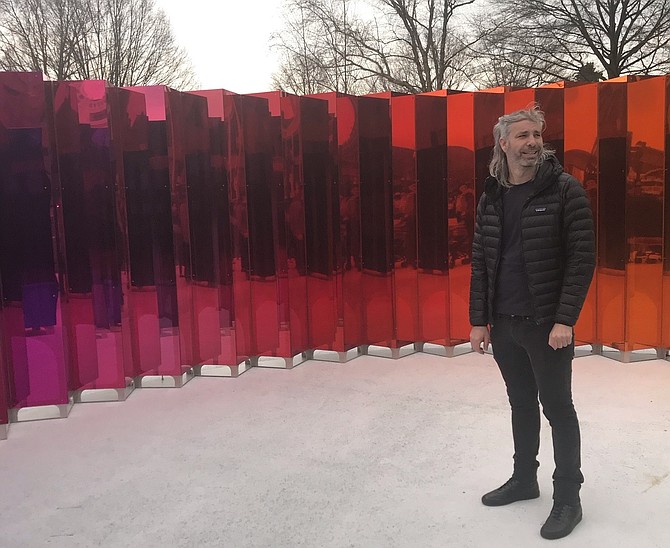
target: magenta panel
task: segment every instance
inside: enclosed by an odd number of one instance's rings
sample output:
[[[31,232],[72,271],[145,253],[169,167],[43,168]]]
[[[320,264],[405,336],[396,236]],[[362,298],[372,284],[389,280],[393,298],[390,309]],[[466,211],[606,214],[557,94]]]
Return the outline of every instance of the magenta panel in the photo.
[[[20,407],[68,403],[67,355],[65,341],[67,335],[63,320],[63,306],[64,267],[59,252],[60,188],[53,172],[53,157],[49,155],[51,140],[45,85],[39,73],[0,73],[0,280],[2,284],[2,313],[0,329],[4,359],[9,379],[9,407]]]
[[[365,310],[365,333],[366,343],[384,346],[394,346],[393,298],[393,202],[391,170],[391,125],[389,100],[375,97],[359,97],[358,104],[361,232],[363,305]]]
[[[125,371],[132,371],[132,357],[129,346],[130,328],[126,290],[128,283],[127,238],[125,212],[124,186],[116,184],[114,149],[106,82],[102,81],[60,82],[54,86],[54,114],[58,164],[61,186],[65,252],[65,265],[67,272],[66,297],[63,307],[64,320],[67,326],[72,389],[124,388],[128,383]]]

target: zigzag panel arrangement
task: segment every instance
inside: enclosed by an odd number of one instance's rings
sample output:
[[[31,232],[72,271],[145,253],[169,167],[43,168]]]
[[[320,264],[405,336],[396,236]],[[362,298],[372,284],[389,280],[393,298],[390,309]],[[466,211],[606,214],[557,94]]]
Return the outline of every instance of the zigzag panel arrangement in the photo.
[[[438,92],[416,95],[385,93],[366,96],[331,94],[301,97],[275,92],[242,96],[222,90],[180,92],[161,86],[118,89],[100,81],[44,82],[40,73],[0,73],[0,426],[32,418],[31,409],[50,409],[53,416],[66,416],[72,401],[87,401],[87,394],[124,399],[134,386],[179,386],[196,373],[235,376],[251,365],[291,366],[323,350],[343,361],[360,349],[383,348],[396,357],[406,348],[442,348],[445,354],[469,338],[468,297],[474,214],[492,147],[492,127],[501,114],[538,102],[548,115],[545,136],[565,168],[583,182],[591,199],[597,224],[598,269],[575,334],[579,342],[626,352],[655,348],[665,357],[670,340],[670,196],[666,156],[669,140],[670,77],[629,77],[591,84],[558,83],[535,89],[498,88],[474,92]]]

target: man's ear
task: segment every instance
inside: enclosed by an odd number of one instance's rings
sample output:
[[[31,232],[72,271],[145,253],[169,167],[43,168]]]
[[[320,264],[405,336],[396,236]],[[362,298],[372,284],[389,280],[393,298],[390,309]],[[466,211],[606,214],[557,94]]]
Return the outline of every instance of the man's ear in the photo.
[[[503,138],[502,137],[499,139],[499,143],[504,153],[505,152],[506,154],[507,150],[507,141]]]

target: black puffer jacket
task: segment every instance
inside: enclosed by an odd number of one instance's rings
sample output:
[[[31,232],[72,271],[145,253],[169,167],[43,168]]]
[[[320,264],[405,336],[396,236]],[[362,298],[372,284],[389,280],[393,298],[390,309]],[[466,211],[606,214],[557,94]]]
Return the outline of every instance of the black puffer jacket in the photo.
[[[536,176],[537,188],[525,203],[521,215],[521,225],[523,254],[534,310],[534,318],[537,323],[553,322],[572,326],[576,323],[588,290],[595,268],[595,247],[592,215],[588,198],[577,180],[564,172],[556,159],[550,158],[541,165]],[[501,242],[503,208],[501,187],[495,178],[489,177],[485,183],[485,190],[478,204],[473,249],[470,295],[470,321],[473,326],[482,326],[491,323],[494,294]]]

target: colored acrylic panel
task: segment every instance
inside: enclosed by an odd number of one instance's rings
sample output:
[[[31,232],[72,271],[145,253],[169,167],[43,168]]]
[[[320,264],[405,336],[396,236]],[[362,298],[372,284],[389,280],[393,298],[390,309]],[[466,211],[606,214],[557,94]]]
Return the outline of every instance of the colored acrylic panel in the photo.
[[[598,123],[598,83],[565,89],[565,118],[564,122],[565,138],[564,169],[582,183],[590,201],[593,214],[597,240],[598,216]],[[579,343],[597,342],[596,315],[597,273],[592,282],[577,323],[575,327],[575,339]]]
[[[68,343],[70,351],[71,389],[123,388],[127,385],[126,370],[132,370],[130,349],[126,347],[130,329],[125,291],[128,275],[125,253],[127,241],[123,187],[115,185],[116,175],[106,83],[102,81],[58,82],[54,89],[54,117],[62,201],[61,211],[64,230],[67,299],[63,307],[65,321],[68,326]]]
[[[626,281],[626,324],[625,337],[627,348],[660,347],[662,291],[663,216],[665,152],[665,119],[660,113],[665,112],[665,76],[628,83],[628,100],[627,119],[629,142],[627,154],[625,223],[627,250]]]
[[[627,148],[627,123],[626,84],[622,82],[606,82],[598,85],[598,184],[597,207],[598,213],[597,240],[597,340],[605,345],[624,350],[625,280],[626,250],[627,246],[625,232]]]
[[[39,73],[0,73],[0,279],[2,283],[2,322],[0,329],[4,359],[9,380],[9,407],[67,404],[68,400],[66,336],[62,311],[64,275],[62,257],[55,257],[61,233],[58,229],[60,200],[58,180],[53,176],[52,158],[48,153],[51,143],[45,86]]]
[[[366,340],[367,344],[377,344],[390,347],[394,338],[392,273],[393,263],[393,214],[391,168],[391,129],[389,100],[371,97],[360,97],[358,103],[360,170],[360,187],[361,233]]]
[[[417,263],[417,188],[418,184],[417,161],[417,121],[416,108],[417,98],[413,96],[403,96],[391,99],[392,141],[393,205],[393,274],[394,346],[400,347],[410,342],[420,340],[419,325]]]

